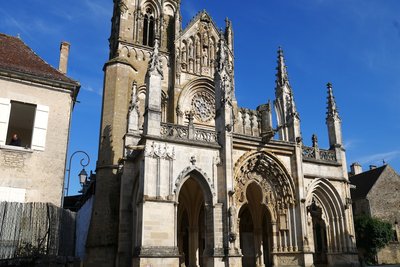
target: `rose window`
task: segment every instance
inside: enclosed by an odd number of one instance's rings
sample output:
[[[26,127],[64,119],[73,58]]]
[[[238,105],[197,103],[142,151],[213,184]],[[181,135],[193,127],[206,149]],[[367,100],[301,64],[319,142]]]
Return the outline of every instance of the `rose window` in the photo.
[[[214,99],[212,95],[208,93],[204,92],[200,92],[202,93],[196,93],[193,98],[192,101],[192,109],[194,112],[194,116],[198,121],[205,122],[209,122],[214,117],[215,111]]]

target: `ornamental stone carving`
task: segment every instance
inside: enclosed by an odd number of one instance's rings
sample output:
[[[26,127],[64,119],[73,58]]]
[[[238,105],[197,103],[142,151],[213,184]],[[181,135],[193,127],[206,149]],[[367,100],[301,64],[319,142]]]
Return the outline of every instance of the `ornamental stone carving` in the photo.
[[[192,111],[194,112],[194,116],[198,121],[203,122],[208,122],[214,118],[215,116],[215,102],[214,98],[210,93],[206,92],[202,91],[204,92],[198,92],[193,96],[191,104]]]
[[[236,185],[235,192],[235,199],[238,204],[246,202],[246,189],[248,184],[252,181],[257,182],[261,187],[263,191],[263,202],[267,204],[275,203],[278,210],[283,210],[294,204],[295,200],[294,193],[294,187],[290,177],[285,173],[280,165],[272,158],[268,156],[268,154],[260,152],[262,153],[257,153],[249,158],[241,165],[236,173],[235,178]]]
[[[157,158],[173,160],[175,159],[175,151],[174,147],[170,147],[166,144],[158,144],[154,142],[152,142],[151,145],[147,145],[146,144],[144,153],[145,157]]]

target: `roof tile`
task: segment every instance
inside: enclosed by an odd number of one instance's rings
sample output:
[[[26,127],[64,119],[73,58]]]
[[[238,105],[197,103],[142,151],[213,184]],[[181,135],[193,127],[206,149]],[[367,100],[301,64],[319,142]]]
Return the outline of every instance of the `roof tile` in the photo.
[[[0,33],[0,68],[6,70],[20,72],[26,74],[37,76],[48,79],[56,81],[60,81],[69,83],[73,83],[79,86],[79,83],[71,79],[44,61],[44,60],[34,53],[34,51],[25,44],[20,38],[7,35]]]

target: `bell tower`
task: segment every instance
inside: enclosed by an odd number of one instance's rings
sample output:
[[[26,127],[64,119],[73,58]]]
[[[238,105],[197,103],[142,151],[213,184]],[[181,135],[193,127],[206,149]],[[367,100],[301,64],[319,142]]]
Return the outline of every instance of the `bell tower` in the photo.
[[[136,146],[143,131],[147,90],[146,77],[154,48],[157,44],[158,56],[161,65],[169,67],[163,68],[160,75],[164,77],[161,82],[160,93],[161,97],[160,101],[161,117],[166,120],[168,92],[174,81],[174,42],[176,33],[180,30],[180,0],[114,0],[111,34],[109,40],[109,59],[104,66],[104,79],[102,112],[99,142],[99,150],[96,171],[96,199],[93,205],[92,217],[87,240],[87,266],[113,266],[117,262],[117,266],[123,266],[120,260],[124,258],[118,246],[118,240],[120,240],[121,223],[119,217],[120,202],[121,174],[120,167],[128,152],[127,147]]]
[[[155,39],[160,39],[160,50],[171,54],[174,50],[174,42],[176,34],[181,28],[180,24],[181,20],[180,9],[180,0],[173,0],[169,1],[159,0],[114,0],[114,9],[112,21],[112,29],[110,39],[110,57],[112,58],[118,54],[121,44],[126,44],[149,51],[152,51],[148,49],[154,47]]]

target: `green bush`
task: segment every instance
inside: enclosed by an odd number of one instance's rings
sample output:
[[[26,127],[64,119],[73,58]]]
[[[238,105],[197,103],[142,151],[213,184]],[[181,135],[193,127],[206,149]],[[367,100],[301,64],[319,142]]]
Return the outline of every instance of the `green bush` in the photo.
[[[364,260],[368,263],[375,263],[375,257],[377,253],[380,249],[384,247],[391,241],[392,237],[392,227],[390,223],[381,220],[377,218],[373,218],[366,215],[362,215],[356,217],[354,222],[355,226],[357,246],[364,256]]]

